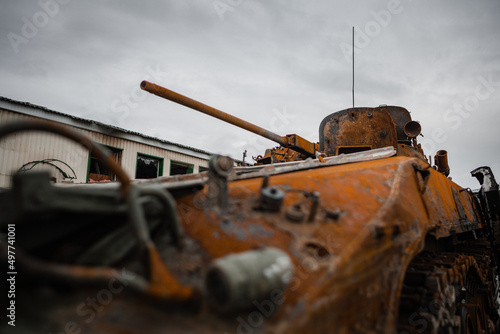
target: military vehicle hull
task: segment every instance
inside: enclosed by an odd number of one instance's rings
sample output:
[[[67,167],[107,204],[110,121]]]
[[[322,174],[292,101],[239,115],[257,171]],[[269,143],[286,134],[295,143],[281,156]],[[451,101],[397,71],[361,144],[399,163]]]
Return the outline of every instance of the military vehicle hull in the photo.
[[[491,233],[475,196],[417,158],[395,156],[395,150],[388,148],[296,163],[233,169],[219,184],[210,186],[211,172],[194,177],[165,178],[136,185],[147,188],[155,187],[173,195],[181,227],[180,244],[173,244],[170,230],[157,226],[150,232],[161,260],[173,281],[167,294],[134,286],[135,279],[153,279],[137,256],[126,255],[109,264],[111,275],[80,276],[81,264],[74,264],[77,253],[71,257],[60,255],[68,244],[67,236],[50,242],[58,246],[48,252],[45,246],[23,257],[23,248],[36,249],[22,234],[28,234],[37,219],[17,221],[20,272],[24,272],[18,299],[19,323],[17,329],[32,332],[42,327],[47,332],[65,332],[68,328],[86,333],[143,333],[225,333],[369,333],[464,331],[464,326],[489,332],[498,317],[495,289],[494,252],[489,237]],[[246,254],[257,252],[256,260],[242,260],[237,270],[254,279],[237,286],[231,280],[231,271],[220,270],[209,279],[215,261],[233,254]],[[260,267],[266,256],[257,253],[267,249],[278,249],[284,252],[290,261],[272,261]],[[266,283],[263,274],[274,266],[283,280],[277,285]],[[264,292],[254,298],[237,290],[251,290],[265,284]],[[118,211],[106,217],[118,224],[124,215]],[[71,244],[88,244],[88,238],[71,238]],[[264,195],[265,189],[275,189],[275,197]],[[69,223],[65,221],[52,221],[50,227]],[[187,286],[200,293],[183,293]],[[115,187],[108,192],[119,196],[119,188]],[[97,266],[99,259],[94,259],[93,268]],[[74,229],[71,234],[83,232]]]
[[[2,262],[17,273],[15,285],[15,331],[24,333],[186,333],[497,333],[499,318],[497,264],[500,235],[500,190],[489,167],[480,167],[472,172],[482,187],[475,193],[452,182],[445,150],[437,151],[433,167],[416,140],[422,128],[403,107],[383,106],[376,108],[350,108],[327,116],[320,125],[318,143],[311,143],[296,135],[280,136],[234,117],[229,121],[280,143],[281,147],[270,151],[253,166],[237,167],[230,157],[213,156],[207,173],[131,181],[109,154],[79,134],[53,123],[23,122],[0,127],[0,138],[24,130],[42,130],[60,134],[91,149],[116,176],[120,182],[103,185],[56,186],[51,184],[48,175],[32,173],[14,175],[12,189],[0,191],[0,231],[6,235],[16,232],[15,245],[6,239],[0,243]],[[151,91],[222,119],[228,118],[228,114],[154,85]],[[9,332],[14,327],[3,322],[0,331]],[[15,257],[8,252],[15,246]]]

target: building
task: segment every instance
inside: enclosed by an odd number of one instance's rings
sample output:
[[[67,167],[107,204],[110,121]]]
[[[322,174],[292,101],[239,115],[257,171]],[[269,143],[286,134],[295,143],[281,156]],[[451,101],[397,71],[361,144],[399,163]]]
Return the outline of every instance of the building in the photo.
[[[207,169],[211,153],[194,148],[145,135],[102,123],[73,116],[28,103],[13,100],[0,96],[0,125],[15,121],[34,119],[41,119],[61,123],[85,135],[95,142],[104,146],[112,152],[116,160],[132,179],[151,178],[170,175],[196,173]],[[79,183],[112,181],[116,178],[97,160],[95,156],[81,145],[59,135],[40,131],[32,131],[13,134],[0,140],[0,187],[10,187],[11,177],[16,172],[45,169],[50,171],[53,181]]]

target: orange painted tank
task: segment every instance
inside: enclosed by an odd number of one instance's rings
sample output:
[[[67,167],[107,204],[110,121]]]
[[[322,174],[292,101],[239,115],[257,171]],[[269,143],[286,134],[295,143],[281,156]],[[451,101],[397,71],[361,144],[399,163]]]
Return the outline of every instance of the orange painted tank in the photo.
[[[280,146],[259,159],[254,166],[236,167],[230,157],[213,156],[208,172],[192,175],[161,178],[131,183],[122,178],[122,186],[57,188],[39,175],[16,175],[13,190],[0,192],[2,212],[10,212],[0,219],[1,227],[5,234],[14,225],[18,234],[16,265],[25,273],[19,284],[17,329],[22,333],[31,333],[42,327],[45,332],[88,333],[494,333],[498,330],[497,270],[500,205],[498,186],[489,167],[480,167],[472,172],[482,186],[476,193],[451,182],[445,150],[438,151],[432,167],[417,141],[421,125],[412,120],[406,108],[381,106],[376,108],[350,108],[327,116],[320,125],[318,143],[312,143],[296,135],[280,136],[234,117],[230,122],[278,142]],[[174,92],[176,101],[223,119],[225,114]],[[143,82],[142,87],[164,97],[174,96],[158,86]],[[0,129],[0,137],[23,129],[19,126]],[[43,192],[45,201],[33,197],[33,189]],[[64,134],[67,130],[44,126],[45,130]]]

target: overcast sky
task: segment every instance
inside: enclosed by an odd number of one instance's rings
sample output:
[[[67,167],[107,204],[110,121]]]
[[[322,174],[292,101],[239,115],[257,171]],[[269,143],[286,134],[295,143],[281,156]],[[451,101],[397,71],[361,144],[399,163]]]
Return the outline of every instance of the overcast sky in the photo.
[[[18,1],[0,2],[0,96],[36,104],[61,112],[100,121],[168,140],[241,159],[245,149],[251,157],[260,154],[274,143],[189,109],[140,91],[139,83],[146,79],[215,107],[282,135],[296,133],[311,141],[318,141],[318,126],[325,116],[352,105],[351,29],[354,25],[356,33],[355,65],[356,81],[356,106],[374,107],[383,104],[405,106],[422,125],[424,137],[418,137],[428,155],[434,156],[437,149],[448,150],[452,179],[464,187],[478,188],[478,183],[468,173],[477,166],[490,165],[500,181],[499,129],[500,125],[500,0],[382,0],[378,1],[232,0],[137,1],[127,0],[58,0]]]

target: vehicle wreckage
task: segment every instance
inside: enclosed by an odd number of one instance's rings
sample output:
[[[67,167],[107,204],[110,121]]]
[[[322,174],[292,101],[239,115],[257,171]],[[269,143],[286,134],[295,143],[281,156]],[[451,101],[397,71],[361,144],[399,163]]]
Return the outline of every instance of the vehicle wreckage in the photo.
[[[237,166],[229,156],[213,156],[205,173],[132,181],[103,148],[77,133],[55,123],[29,121],[0,126],[0,139],[20,131],[46,131],[60,134],[89,148],[116,174],[119,182],[103,185],[53,185],[44,173],[14,174],[12,188],[0,192],[0,229],[5,236],[15,230],[16,314],[17,333],[434,333],[494,333],[499,324],[497,265],[499,250],[500,199],[498,186],[490,168],[480,167],[471,172],[482,187],[476,192],[461,187],[448,178],[447,151],[437,151],[433,166],[416,140],[422,128],[404,107],[389,106],[348,108],[326,116],[319,126],[319,141],[315,144],[295,134],[281,136],[145,80],[141,89],[218,118],[277,142],[280,146],[266,151],[253,166]],[[0,242],[3,267],[11,265],[7,237]],[[2,333],[13,329],[4,322],[0,327]]]

